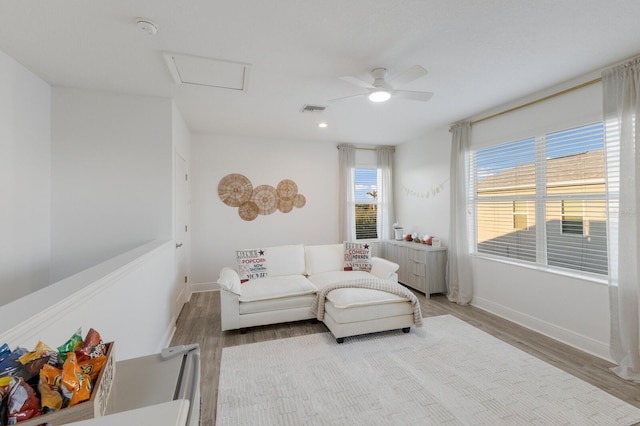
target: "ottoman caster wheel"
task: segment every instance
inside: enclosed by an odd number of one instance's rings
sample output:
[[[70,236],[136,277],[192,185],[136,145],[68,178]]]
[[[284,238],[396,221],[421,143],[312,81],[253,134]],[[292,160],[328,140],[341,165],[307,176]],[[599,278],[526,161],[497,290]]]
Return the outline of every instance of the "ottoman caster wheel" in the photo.
[[[403,333],[409,333],[410,331],[410,327],[405,327],[407,328],[402,328]]]
[[[336,338],[336,342],[339,344],[342,344],[344,342],[344,338],[342,337],[338,338]]]
[[[315,319],[311,319],[311,324],[318,324],[318,320],[314,318]]]

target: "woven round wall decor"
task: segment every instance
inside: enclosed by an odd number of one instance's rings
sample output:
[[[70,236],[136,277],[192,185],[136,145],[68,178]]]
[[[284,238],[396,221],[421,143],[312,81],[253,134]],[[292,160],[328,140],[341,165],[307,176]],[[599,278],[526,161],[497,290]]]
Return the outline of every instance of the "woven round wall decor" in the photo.
[[[278,207],[278,197],[277,192],[275,188],[269,185],[259,185],[254,189],[252,194],[251,199],[257,206],[260,214],[264,215],[268,215],[276,211]]]
[[[241,218],[246,221],[251,221],[257,218],[259,214],[259,208],[254,202],[250,201],[246,201],[240,205],[238,209],[238,213]]]
[[[296,183],[292,180],[288,179],[284,179],[278,183],[277,188],[276,186],[277,193],[280,198],[291,199],[298,193],[298,188]]]
[[[301,194],[297,194],[293,199],[293,205],[297,208],[302,208],[306,203],[306,198]]]
[[[245,202],[250,200],[253,192],[253,187],[251,181],[243,175],[239,174],[229,174],[221,179],[218,186],[218,194],[221,200],[226,204],[232,207],[238,207]]]
[[[294,206],[293,204],[293,200],[290,198],[280,198],[278,201],[278,210],[283,213],[288,213],[292,211]]]

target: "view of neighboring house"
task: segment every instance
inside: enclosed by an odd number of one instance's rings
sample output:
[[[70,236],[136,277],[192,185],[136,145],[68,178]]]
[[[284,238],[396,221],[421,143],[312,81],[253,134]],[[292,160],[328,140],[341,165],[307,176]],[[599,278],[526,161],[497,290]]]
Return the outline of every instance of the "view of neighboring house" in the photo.
[[[563,268],[607,275],[605,172],[605,155],[603,147],[591,150],[546,158],[544,170],[536,170],[536,162],[524,163],[494,174],[484,176],[486,165],[479,164],[477,191],[477,221],[476,225],[478,252],[534,262],[542,256],[542,263]],[[536,227],[543,222],[547,243],[543,251],[536,247],[536,234],[542,232]],[[522,144],[522,156],[536,155],[532,140]],[[544,182],[544,194],[536,194],[536,180]],[[502,166],[505,160],[500,153],[499,160]],[[536,215],[543,214],[542,222]],[[602,144],[601,131],[598,137]],[[479,163],[486,161],[480,158]]]

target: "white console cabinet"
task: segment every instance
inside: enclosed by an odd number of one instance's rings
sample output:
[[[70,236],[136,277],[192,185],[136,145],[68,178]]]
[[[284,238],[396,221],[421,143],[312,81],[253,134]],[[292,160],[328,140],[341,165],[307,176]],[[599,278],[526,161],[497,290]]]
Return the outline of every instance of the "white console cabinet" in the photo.
[[[399,265],[398,278],[399,282],[424,293],[428,296],[434,293],[447,293],[446,281],[447,249],[444,247],[434,247],[424,244],[412,242],[391,240],[386,241],[382,244],[383,252],[383,257]]]

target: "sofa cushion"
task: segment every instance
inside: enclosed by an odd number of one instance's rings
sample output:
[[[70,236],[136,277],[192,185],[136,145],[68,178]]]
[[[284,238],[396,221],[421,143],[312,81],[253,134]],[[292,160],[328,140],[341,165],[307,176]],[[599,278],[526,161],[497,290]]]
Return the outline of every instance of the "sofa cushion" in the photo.
[[[305,257],[306,275],[313,275],[329,271],[341,271],[344,267],[344,244],[333,244],[331,245],[324,245],[304,246]]]
[[[372,267],[370,272],[377,277],[387,280],[387,279],[391,279],[399,268],[399,265],[393,262],[377,257],[373,257],[371,260]]]
[[[377,320],[381,318],[385,318],[406,315],[413,316],[413,309],[411,303],[405,299],[404,303],[390,303],[367,305],[353,306],[348,309],[341,308],[337,308],[331,301],[327,301],[325,308],[325,317],[330,316],[336,323],[343,324],[365,321]]]
[[[243,283],[250,280],[268,277],[273,277],[304,274],[305,270],[305,253],[303,244],[296,245],[288,245],[260,248],[236,250],[236,256],[240,278]]]
[[[242,284],[242,294],[239,298],[240,302],[247,302],[279,298],[309,294],[315,294],[317,291],[317,287],[303,275],[289,275],[291,276],[270,277],[262,278],[248,281]]]
[[[220,287],[237,295],[241,295],[241,284],[240,279],[238,273],[234,270],[228,267],[223,267],[219,275],[219,278],[217,282],[220,286]]]
[[[306,294],[304,295],[292,296],[273,299],[258,300],[249,302],[240,303],[239,308],[239,313],[242,315],[285,310],[301,308],[309,308],[317,296],[314,294]]]
[[[370,245],[367,243],[344,242],[344,263],[345,261],[344,270],[347,271],[371,271],[371,254]]]
[[[331,271],[328,271],[309,276],[308,279],[320,290],[329,285],[337,284],[337,283],[354,280],[367,279],[375,278],[370,273],[363,271],[350,271],[335,270]]]
[[[403,297],[383,291],[363,288],[341,288],[330,291],[327,295],[327,300],[332,302],[333,305],[337,308],[344,309],[359,306],[363,306],[374,305],[378,306],[390,303],[398,303],[409,302],[409,300]]]

